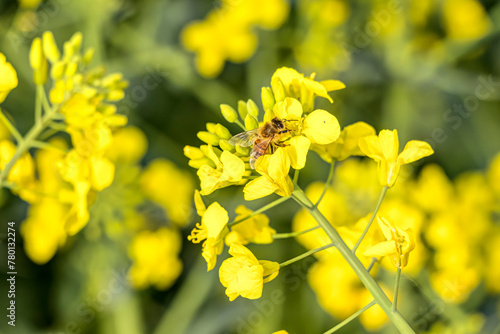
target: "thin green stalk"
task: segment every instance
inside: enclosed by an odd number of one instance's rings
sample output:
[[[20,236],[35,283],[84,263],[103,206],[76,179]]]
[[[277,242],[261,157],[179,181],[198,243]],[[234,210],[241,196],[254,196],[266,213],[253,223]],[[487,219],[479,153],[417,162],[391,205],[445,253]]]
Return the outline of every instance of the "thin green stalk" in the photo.
[[[399,288],[400,283],[401,269],[399,266],[397,269],[395,285],[394,292],[393,302],[392,307],[392,311],[395,312],[396,312],[397,308],[397,304]]]
[[[330,248],[336,246],[332,243],[309,251],[302,254],[293,258],[282,263],[280,263],[280,268],[282,268],[286,266],[294,263],[304,258],[321,251],[328,248]]]
[[[361,309],[356,312],[352,315],[331,329],[324,333],[325,334],[330,334],[335,332],[349,323],[371,307],[376,304],[376,301],[374,299],[373,301]]]
[[[3,122],[9,131],[14,137],[17,143],[19,144],[23,139],[22,135],[20,134],[16,128],[10,121],[8,118],[0,108],[0,121]]]
[[[44,89],[43,86],[44,85],[37,85],[37,89],[41,90],[40,91],[41,96],[41,100],[45,113],[52,113],[52,107],[51,107]]]
[[[318,224],[317,226],[310,228],[306,230],[296,232],[286,233],[278,233],[273,235],[273,239],[282,239],[295,237],[312,231],[317,229],[321,227]]]
[[[377,261],[377,258],[376,257],[372,257],[372,258],[371,262],[368,268],[367,269],[367,270],[369,273],[374,266]]]
[[[7,177],[10,171],[19,158],[32,147],[33,142],[34,142],[45,128],[49,125],[52,120],[53,112],[45,114],[42,118],[41,122],[36,123],[29,131],[24,138],[19,144],[13,156],[9,162],[5,167],[0,173],[0,189],[3,185],[4,181]]]
[[[40,123],[42,118],[42,94],[43,96],[45,94],[44,90],[43,85],[37,85],[36,88],[35,108],[35,123]]]
[[[294,172],[293,183],[296,184],[297,184],[300,170],[296,169]]]
[[[360,261],[345,243],[336,230],[313,204],[310,200],[300,188],[297,186],[292,194],[292,198],[311,214],[314,219],[315,219],[332,241],[341,254],[355,272],[358,277],[364,285],[370,292],[375,300],[381,307],[388,317],[399,331],[404,334],[409,333],[415,333],[399,312],[391,310],[392,303],[374,279],[368,272]]]
[[[376,216],[377,213],[385,197],[386,193],[389,188],[388,186],[384,186],[375,209],[364,231],[352,250],[353,253],[355,253],[360,244],[367,233]]]
[[[331,161],[329,173],[322,192],[320,196],[315,205],[316,207],[318,206],[325,195],[328,189],[331,185],[331,183],[333,179],[335,162],[334,160]]]
[[[227,226],[230,227],[242,222],[256,215],[264,212],[284,202],[290,198],[291,197],[282,197],[266,205],[255,211],[251,214],[244,217],[238,220],[228,223]]]
[[[238,120],[237,120],[234,122],[244,130],[242,131],[247,131],[244,125]]]

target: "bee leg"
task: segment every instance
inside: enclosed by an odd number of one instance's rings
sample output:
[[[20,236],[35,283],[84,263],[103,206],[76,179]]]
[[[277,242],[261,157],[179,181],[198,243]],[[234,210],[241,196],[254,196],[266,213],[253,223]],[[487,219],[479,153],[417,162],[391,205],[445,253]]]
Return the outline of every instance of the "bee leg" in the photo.
[[[279,134],[282,134],[290,132],[292,130],[282,130],[284,131],[280,131]]]
[[[283,142],[275,142],[274,144],[279,147],[284,147],[289,146],[291,145]]]

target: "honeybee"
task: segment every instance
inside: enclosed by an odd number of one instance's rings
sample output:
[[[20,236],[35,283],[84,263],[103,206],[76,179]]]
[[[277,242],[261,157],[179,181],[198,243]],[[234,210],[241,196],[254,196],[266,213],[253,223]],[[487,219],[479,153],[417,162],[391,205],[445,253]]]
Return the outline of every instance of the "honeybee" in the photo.
[[[255,162],[260,156],[265,155],[270,148],[272,154],[274,151],[274,145],[279,146],[285,146],[285,144],[279,142],[280,135],[292,131],[286,128],[285,123],[290,121],[274,117],[271,121],[256,129],[243,132],[232,137],[228,142],[232,145],[238,145],[244,147],[249,147],[253,145],[249,161],[251,169],[255,169]]]

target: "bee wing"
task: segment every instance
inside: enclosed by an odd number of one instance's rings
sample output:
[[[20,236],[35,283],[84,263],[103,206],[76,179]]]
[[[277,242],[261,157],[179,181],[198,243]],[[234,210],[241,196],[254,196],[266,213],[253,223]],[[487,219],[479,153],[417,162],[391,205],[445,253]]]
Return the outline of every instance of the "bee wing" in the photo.
[[[251,130],[244,132],[238,134],[229,139],[229,144],[234,145],[238,145],[244,147],[248,147],[252,146],[255,140],[258,136],[258,130],[260,129],[253,129],[255,130]]]

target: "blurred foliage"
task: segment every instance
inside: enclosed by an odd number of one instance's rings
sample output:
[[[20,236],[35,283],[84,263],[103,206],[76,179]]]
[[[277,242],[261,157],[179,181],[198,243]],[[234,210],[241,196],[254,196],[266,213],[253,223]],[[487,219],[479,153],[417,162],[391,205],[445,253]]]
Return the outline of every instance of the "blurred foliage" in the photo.
[[[341,260],[308,258],[283,270],[275,280],[265,285],[263,298],[253,301],[238,299],[230,303],[214,272],[207,273],[198,248],[186,239],[197,219],[191,199],[197,176],[182,153],[184,145],[198,145],[197,132],[210,122],[224,123],[219,104],[235,105],[239,99],[258,99],[277,67],[290,66],[305,74],[316,72],[318,79],[339,78],[348,88],[335,93],[335,104],[317,100],[317,107],[333,112],[342,127],[362,120],[380,129],[398,129],[402,143],[414,138],[429,142],[436,153],[425,161],[434,165],[409,169],[390,202],[397,208],[391,213],[418,226],[420,244],[410,256],[409,267],[402,280],[401,311],[417,332],[444,333],[492,333],[499,330],[500,316],[498,259],[500,182],[499,142],[500,124],[500,5],[495,0],[370,0],[256,1],[252,6],[249,0],[198,1],[190,0],[88,0],[0,1],[0,51],[16,70],[19,82],[2,104],[2,109],[23,135],[33,126],[36,90],[29,58],[32,41],[50,29],[60,49],[75,32],[82,32],[84,48],[95,48],[93,66],[103,65],[110,73],[120,72],[129,83],[122,101],[117,102],[117,113],[127,116],[130,126],[112,135],[115,141],[107,156],[116,164],[114,182],[99,193],[90,209],[90,220],[80,233],[69,237],[51,260],[39,261],[29,253],[28,240],[21,237],[22,224],[29,224],[28,204],[6,189],[0,189],[0,221],[16,221],[17,233],[16,328],[0,322],[1,333],[270,333],[284,328],[290,333],[321,333],[371,301]],[[350,160],[337,166],[336,181],[324,204],[334,218],[355,223],[372,210],[378,194],[373,162]],[[297,206],[287,202],[267,213],[275,231],[288,232],[305,227]],[[284,261],[303,252],[305,247],[290,239],[251,247],[256,257]],[[313,152],[299,182],[313,197],[318,191],[316,180],[324,183],[329,167]],[[374,308],[340,332],[396,332],[392,326],[383,326],[383,315]],[[240,190],[217,190],[206,198],[211,202],[218,200],[231,214],[244,200]],[[173,265],[180,260],[183,268],[177,280],[154,269]],[[382,282],[393,285],[393,268],[384,264],[376,271]],[[6,266],[2,261],[1,294],[7,293]],[[201,52],[208,52],[209,70],[204,71],[200,62]],[[6,229],[0,232],[2,254],[7,254]],[[267,203],[263,199],[246,205],[255,209]],[[227,126],[232,135],[240,131],[234,123]],[[40,211],[49,224],[58,223]],[[43,228],[32,236],[32,241],[45,232]],[[325,289],[336,289],[337,295],[328,295]],[[134,280],[126,280],[132,267]],[[168,253],[171,257],[159,257],[157,252]],[[162,239],[172,238],[168,248]]]

